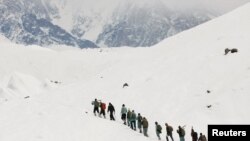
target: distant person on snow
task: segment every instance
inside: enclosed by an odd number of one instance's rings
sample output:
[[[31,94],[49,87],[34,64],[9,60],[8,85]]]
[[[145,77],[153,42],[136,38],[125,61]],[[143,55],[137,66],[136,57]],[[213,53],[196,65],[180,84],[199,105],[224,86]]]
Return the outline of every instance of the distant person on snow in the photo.
[[[137,118],[137,126],[139,130],[140,133],[142,133],[142,115],[141,117],[140,113],[138,113]]]
[[[148,130],[148,126],[149,126],[147,119],[144,117],[143,116],[142,122],[143,132],[144,136],[148,137],[148,132],[147,134]]]
[[[185,137],[184,139],[185,135],[185,131],[183,127],[179,126],[178,127],[177,133],[179,134],[180,141],[185,141]]]
[[[171,140],[174,141],[172,134],[173,130],[173,127],[169,125],[167,124],[169,123],[165,123],[167,135],[166,136],[167,141],[169,141],[168,136],[170,136]]]
[[[158,124],[158,122],[155,122],[156,132],[156,134],[159,140],[161,140],[160,134],[162,133],[162,129],[161,125]]]
[[[99,116],[103,115],[104,117],[105,118],[106,118],[105,113],[106,108],[106,104],[100,101],[100,105],[101,111],[99,115]]]
[[[207,141],[206,136],[201,133],[200,132],[200,136],[198,140],[199,141]]]
[[[115,110],[114,106],[110,103],[109,102],[108,111],[106,112],[110,113],[110,120],[115,120],[114,116],[113,115],[115,111]]]
[[[131,129],[135,130],[136,132],[136,115],[134,111],[135,110],[132,110],[131,117]]]
[[[94,108],[93,112],[96,117],[96,111],[99,115],[99,103],[96,98],[92,103],[93,106],[94,104]]]
[[[195,132],[193,128],[192,126],[191,133],[192,141],[197,141],[198,140],[198,136],[197,132]]]
[[[127,122],[129,127],[131,127],[131,123],[132,111],[131,113],[130,109],[128,109],[127,116]]]
[[[123,103],[121,110],[121,119],[123,120],[124,124],[125,126],[126,124],[126,119],[127,109]]]

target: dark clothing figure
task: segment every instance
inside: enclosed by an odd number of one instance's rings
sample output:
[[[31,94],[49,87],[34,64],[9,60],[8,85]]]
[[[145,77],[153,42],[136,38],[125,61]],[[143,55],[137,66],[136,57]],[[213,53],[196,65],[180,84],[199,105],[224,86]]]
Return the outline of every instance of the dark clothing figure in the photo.
[[[223,55],[227,55],[231,50],[227,48],[225,50],[225,54]]]
[[[137,120],[137,126],[140,132],[141,134],[142,132],[142,115],[141,117],[140,113],[138,113]]]
[[[136,130],[136,115],[134,111],[135,110],[132,110],[130,122],[131,124],[131,129]]]
[[[105,113],[106,108],[106,104],[101,102],[100,101],[101,105],[100,103],[101,111],[99,115],[99,116],[103,115],[104,117],[105,118],[106,118]]]
[[[129,109],[128,111],[127,114],[127,123],[130,128],[131,125],[131,121],[132,113]]]
[[[201,133],[200,132],[200,136],[198,140],[199,141],[207,141],[206,136]]]
[[[194,131],[192,127],[191,132],[192,141],[197,141],[198,140],[198,136],[197,132]]]
[[[237,53],[238,51],[238,49],[234,48],[232,50],[231,48],[231,53]]]
[[[149,125],[147,119],[144,117],[143,116],[142,122],[143,132],[144,136],[148,137],[147,130],[148,132],[148,127]]]
[[[179,126],[177,131],[178,135],[179,133],[180,141],[185,141],[185,137],[184,139],[185,135],[185,130],[180,126]]]
[[[92,103],[93,106],[94,104],[94,108],[93,112],[96,117],[96,112],[99,113],[99,103],[96,98]]]
[[[156,128],[156,134],[159,140],[161,140],[160,134],[162,133],[162,129],[161,125],[158,124],[158,122],[155,122]]]
[[[109,102],[108,111],[106,111],[110,113],[110,120],[115,120],[114,116],[113,115],[115,111],[115,110],[114,106],[110,103]]]
[[[126,83],[124,83],[123,86],[123,88],[126,87],[130,86]]]
[[[173,127],[169,125],[167,123],[165,124],[166,128],[167,135],[166,136],[166,140],[169,141],[168,136],[170,136],[171,140],[174,141],[172,134],[173,130]]]

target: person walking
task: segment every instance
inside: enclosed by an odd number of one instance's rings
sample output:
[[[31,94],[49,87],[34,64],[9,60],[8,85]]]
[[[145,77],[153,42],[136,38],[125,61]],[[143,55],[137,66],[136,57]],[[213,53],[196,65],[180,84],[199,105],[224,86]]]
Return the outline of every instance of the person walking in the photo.
[[[105,109],[106,111],[106,104],[100,101],[101,112],[100,112],[99,116],[103,115],[104,118],[106,118]]]
[[[185,131],[183,127],[179,126],[178,127],[177,133],[179,134],[180,140],[181,141],[185,141],[185,137],[184,139],[185,135]]]
[[[142,122],[143,132],[144,136],[148,137],[148,132],[147,134],[149,125],[147,119],[144,117],[143,116]]]
[[[115,109],[113,105],[110,103],[109,102],[108,111],[106,112],[110,113],[110,120],[114,120],[115,121],[114,115],[113,114],[115,113]]]
[[[140,133],[142,133],[142,115],[141,117],[140,113],[138,113],[137,118],[137,126],[139,130]]]
[[[166,136],[166,140],[169,141],[168,136],[170,136],[171,140],[174,141],[172,134],[173,130],[173,127],[169,125],[167,124],[169,123],[165,123],[167,135]]]
[[[127,123],[129,127],[131,127],[131,123],[132,111],[131,113],[130,109],[128,109],[127,116]]]
[[[131,117],[131,129],[135,130],[136,132],[136,115],[134,111],[135,110],[132,110]]]
[[[126,124],[126,119],[127,109],[123,103],[121,110],[121,119],[123,120],[124,124],[125,126]]]
[[[93,106],[94,104],[94,108],[93,112],[96,117],[96,111],[99,115],[99,103],[96,98],[92,103]]]
[[[156,130],[156,134],[159,140],[161,140],[160,134],[162,133],[162,128],[160,124],[157,123],[159,122],[155,122]]]
[[[191,133],[192,141],[197,141],[198,140],[198,136],[197,132],[195,132],[193,128],[192,126]]]

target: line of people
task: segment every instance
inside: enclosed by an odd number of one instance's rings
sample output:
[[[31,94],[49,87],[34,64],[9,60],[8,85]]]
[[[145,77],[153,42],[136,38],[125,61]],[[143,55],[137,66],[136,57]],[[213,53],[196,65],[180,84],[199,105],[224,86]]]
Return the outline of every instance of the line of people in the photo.
[[[94,104],[94,108],[93,112],[96,117],[96,114],[97,112],[100,118],[102,114],[104,118],[106,118],[106,114],[105,112],[106,108],[106,104],[100,100],[98,101],[96,98],[92,103],[93,106]],[[110,120],[114,120],[115,122],[114,113],[115,115],[115,110],[114,106],[110,103],[109,103],[107,112],[110,113]],[[99,113],[99,109],[100,107],[100,111]]]
[[[128,125],[131,129],[136,131],[136,130],[138,127],[140,133],[143,133],[144,136],[148,137],[148,130],[149,124],[147,118],[142,116],[139,112],[136,116],[136,114],[134,110],[131,111],[130,109],[126,108],[125,104],[123,104],[121,110],[121,118],[123,122],[124,125]],[[94,109],[93,111],[95,116],[97,111],[98,115],[101,117],[102,114],[104,118],[106,118],[105,113],[106,108],[106,104],[100,100],[95,99],[92,103],[93,106],[94,104]],[[199,139],[197,132],[195,132],[193,128],[192,126],[191,133],[192,141],[207,141],[206,136],[201,133],[200,134]],[[166,140],[169,141],[169,137],[172,141],[174,141],[173,134],[173,127],[171,126],[167,123],[165,123],[166,133]],[[177,133],[179,135],[180,141],[185,141],[185,126],[181,127],[182,126],[178,126]],[[157,136],[160,141],[161,139],[161,138],[160,134],[162,133],[162,128],[160,124],[156,121],[155,123],[155,127],[156,135]],[[110,120],[115,120],[114,116],[115,110],[114,106],[110,103],[109,103],[107,112],[110,113]],[[99,107],[101,111],[99,113]],[[137,122],[137,126],[136,125]]]

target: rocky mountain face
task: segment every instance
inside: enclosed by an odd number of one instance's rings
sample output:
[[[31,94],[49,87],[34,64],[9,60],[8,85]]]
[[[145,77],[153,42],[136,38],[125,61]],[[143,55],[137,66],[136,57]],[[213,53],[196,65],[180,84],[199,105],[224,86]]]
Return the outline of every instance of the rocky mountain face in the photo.
[[[28,44],[34,44],[42,46],[46,46],[56,44],[74,46],[83,48],[86,47],[97,47],[97,45],[101,46],[114,47],[128,46],[135,47],[142,46],[147,47],[156,44],[166,38],[205,22],[213,18],[213,15],[206,11],[179,12],[174,10],[170,10],[166,5],[159,0],[148,0],[141,2],[136,2],[129,0],[119,0],[116,5],[112,7],[108,5],[98,9],[97,11],[92,9],[96,4],[86,5],[90,2],[81,3],[81,0],[57,0],[53,1],[45,0],[0,0],[0,32],[8,38],[17,43]],[[103,0],[107,3],[112,0]],[[79,5],[78,8],[72,4]],[[109,11],[108,15],[105,11]]]
[[[82,48],[87,47],[97,47],[96,43],[86,40],[77,38],[59,26],[52,23],[51,20],[57,17],[58,13],[57,9],[44,1],[40,0],[1,0],[0,5],[0,30],[2,34],[14,42],[23,44],[27,45],[31,45],[33,44],[42,46],[57,45],[63,45],[74,46]]]

